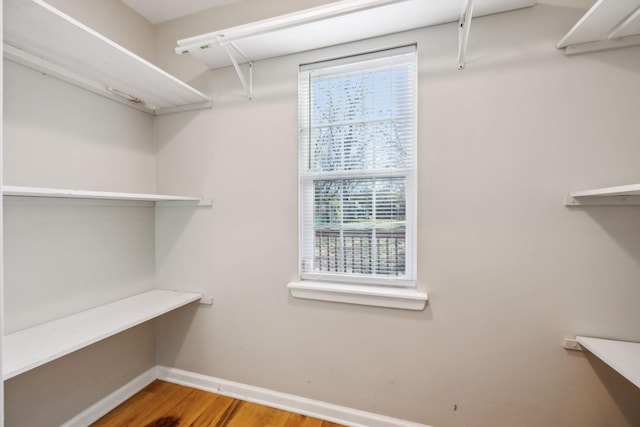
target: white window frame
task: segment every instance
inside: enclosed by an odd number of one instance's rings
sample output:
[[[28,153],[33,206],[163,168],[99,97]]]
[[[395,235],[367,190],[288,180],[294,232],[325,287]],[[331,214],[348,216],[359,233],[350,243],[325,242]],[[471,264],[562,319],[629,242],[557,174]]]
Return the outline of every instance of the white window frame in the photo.
[[[310,64],[300,66],[301,77],[305,71],[328,68],[339,65],[352,64],[354,68],[365,61],[410,53],[414,53],[415,68],[415,81],[409,85],[414,92],[408,96],[413,100],[414,112],[411,125],[413,138],[412,167],[405,169],[372,170],[364,172],[310,173],[301,162],[299,176],[299,206],[300,210],[299,227],[299,249],[300,281],[289,283],[288,287],[294,297],[310,299],[416,310],[423,310],[427,300],[426,293],[418,292],[416,286],[417,264],[416,266],[417,182],[417,50],[415,45],[406,46]],[[312,262],[314,255],[304,253],[305,239],[315,239],[315,228],[309,224],[313,219],[313,212],[305,212],[302,206],[313,202],[305,201],[303,197],[312,197],[314,181],[324,179],[389,178],[405,177],[406,224],[405,229],[405,276],[361,275],[306,271],[302,264]],[[299,116],[309,115],[308,98],[309,93],[305,93],[301,84],[299,90]],[[308,132],[304,133],[301,126],[299,130],[299,144],[301,150],[307,146]],[[313,243],[305,246],[313,250]]]

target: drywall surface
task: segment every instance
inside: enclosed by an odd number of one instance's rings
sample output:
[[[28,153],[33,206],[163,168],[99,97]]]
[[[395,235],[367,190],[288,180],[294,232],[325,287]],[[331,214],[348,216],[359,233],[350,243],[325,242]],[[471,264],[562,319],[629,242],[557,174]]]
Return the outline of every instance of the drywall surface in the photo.
[[[158,363],[440,427],[640,426],[640,391],[591,356],[562,349],[562,339],[578,334],[640,341],[640,209],[636,207],[566,208],[562,199],[571,190],[638,182],[640,71],[639,47],[566,58],[554,45],[585,12],[577,8],[541,4],[533,8],[474,19],[465,71],[456,70],[457,25],[451,24],[255,63],[254,100],[247,100],[233,70],[202,71],[180,64],[188,58],[170,57],[160,64],[214,97],[213,109],[160,117],[157,121],[158,149],[158,187],[160,191],[207,195],[215,200],[213,209],[193,212],[166,209],[157,216],[157,282],[164,287],[181,279],[185,289],[200,290],[213,297],[214,306],[184,311],[165,317],[157,329]],[[415,42],[419,45],[419,157],[418,286],[431,297],[425,311],[415,312],[295,299],[287,293],[286,282],[298,279],[297,124],[297,64]],[[174,23],[186,36],[197,16]]]
[[[154,207],[148,204],[52,199],[4,197],[4,332],[8,333],[151,289],[154,283]],[[154,192],[156,168],[152,116],[92,94],[14,63],[4,61],[4,184],[12,185],[111,191]],[[155,360],[154,331],[152,325],[141,328],[127,338],[119,336],[85,351],[73,354],[14,378],[5,384],[7,425],[57,426],[153,366]]]
[[[4,185],[83,189],[101,191],[155,192],[155,151],[153,137],[153,118],[146,114],[90,93],[51,77],[12,62],[5,60],[5,116],[4,137],[6,141],[4,148]]]

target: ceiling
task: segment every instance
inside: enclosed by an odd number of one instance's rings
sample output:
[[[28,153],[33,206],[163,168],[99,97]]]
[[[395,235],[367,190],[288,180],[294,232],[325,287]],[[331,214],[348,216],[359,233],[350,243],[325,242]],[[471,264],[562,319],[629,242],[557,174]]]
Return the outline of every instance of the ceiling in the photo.
[[[162,0],[123,0],[121,1],[153,24],[157,24],[208,9],[240,1],[241,0],[184,0],[180,1]]]

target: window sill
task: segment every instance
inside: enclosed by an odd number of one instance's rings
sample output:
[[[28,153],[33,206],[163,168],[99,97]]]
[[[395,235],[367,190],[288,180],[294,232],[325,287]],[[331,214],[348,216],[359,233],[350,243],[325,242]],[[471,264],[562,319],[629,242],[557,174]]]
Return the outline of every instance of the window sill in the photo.
[[[292,296],[297,298],[346,303],[370,306],[394,308],[420,311],[424,309],[428,298],[427,294],[423,292],[419,292],[413,289],[358,285],[349,285],[326,282],[304,281],[288,283],[288,287]]]

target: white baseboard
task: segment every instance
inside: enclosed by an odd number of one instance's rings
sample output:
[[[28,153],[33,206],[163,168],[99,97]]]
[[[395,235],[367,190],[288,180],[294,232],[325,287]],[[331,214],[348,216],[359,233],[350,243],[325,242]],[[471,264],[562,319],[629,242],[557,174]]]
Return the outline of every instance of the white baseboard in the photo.
[[[157,374],[159,379],[174,383],[239,399],[303,415],[309,416],[352,427],[430,427],[426,425],[349,408],[333,404],[253,386],[177,369],[157,366]]]
[[[88,408],[65,423],[60,427],[85,427],[96,421],[125,401],[137,393],[152,382],[157,379],[157,366],[150,369]]]
[[[83,427],[93,423],[152,382],[158,379],[255,403],[352,427],[430,427],[426,425],[354,409],[316,400],[208,376],[178,369],[161,366],[157,366],[144,373],[65,423],[61,427]]]

